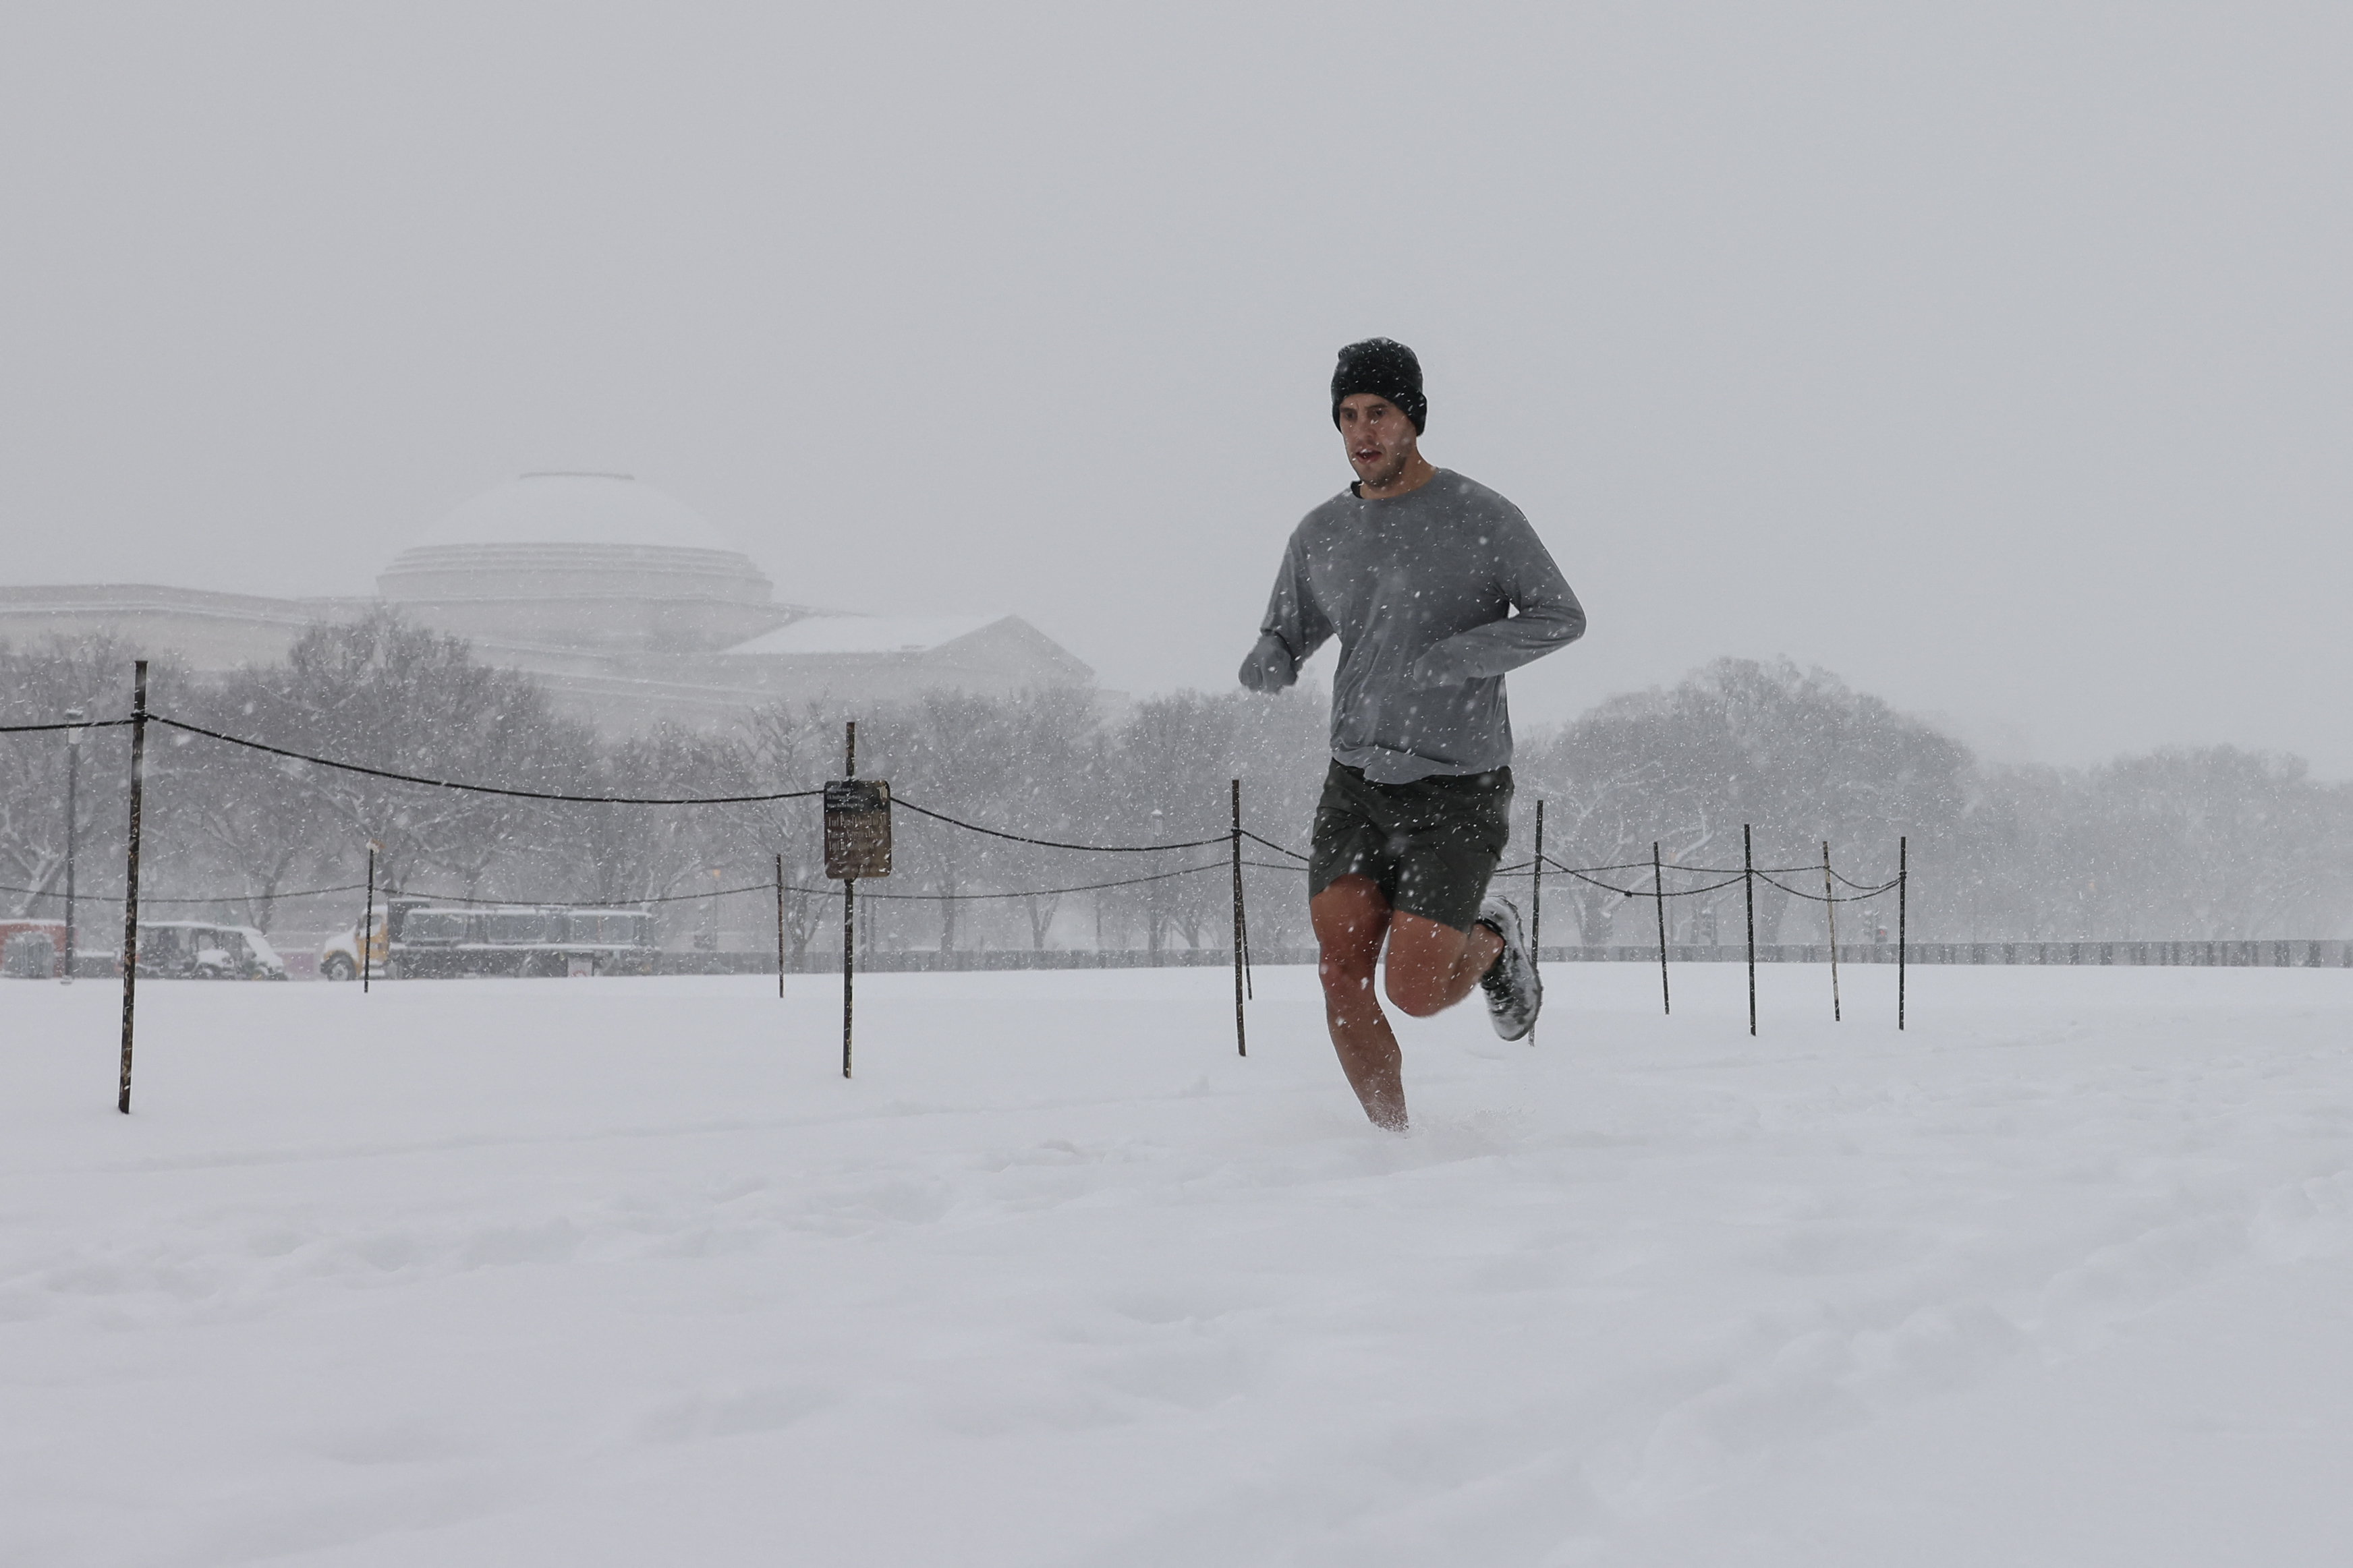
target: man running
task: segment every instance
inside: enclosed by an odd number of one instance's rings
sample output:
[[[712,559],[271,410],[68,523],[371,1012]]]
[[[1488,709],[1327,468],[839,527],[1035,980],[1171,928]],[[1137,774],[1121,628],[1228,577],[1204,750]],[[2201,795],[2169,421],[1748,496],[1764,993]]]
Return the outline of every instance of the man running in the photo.
[[[1399,1048],[1373,987],[1383,941],[1388,940],[1386,986],[1390,1002],[1410,1016],[1431,1016],[1483,985],[1493,1026],[1505,1040],[1526,1036],[1541,1005],[1541,984],[1514,907],[1487,890],[1508,837],[1512,740],[1502,677],[1508,671],[1577,639],[1587,626],[1579,603],[1525,515],[1497,493],[1427,461],[1418,450],[1427,412],[1419,360],[1404,344],[1375,338],[1342,349],[1332,384],[1333,416],[1357,480],[1304,517],[1290,538],[1256,646],[1240,668],[1242,685],[1268,694],[1289,687],[1314,650],[1335,636],[1342,648],[1334,676],[1330,765],[1314,825],[1309,893],[1329,1027],[1342,1067],[1373,1123],[1400,1131],[1408,1126]]]

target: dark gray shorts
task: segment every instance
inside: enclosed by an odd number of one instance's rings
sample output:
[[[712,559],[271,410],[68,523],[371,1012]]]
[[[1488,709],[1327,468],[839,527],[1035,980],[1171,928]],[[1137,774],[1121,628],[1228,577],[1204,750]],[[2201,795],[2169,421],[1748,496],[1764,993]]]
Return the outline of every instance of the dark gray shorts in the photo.
[[[1310,868],[1311,899],[1342,876],[1361,875],[1375,879],[1390,906],[1462,931],[1473,925],[1508,838],[1513,778],[1509,768],[1466,775],[1434,775],[1403,784],[1379,784],[1335,761],[1331,764],[1314,819]]]

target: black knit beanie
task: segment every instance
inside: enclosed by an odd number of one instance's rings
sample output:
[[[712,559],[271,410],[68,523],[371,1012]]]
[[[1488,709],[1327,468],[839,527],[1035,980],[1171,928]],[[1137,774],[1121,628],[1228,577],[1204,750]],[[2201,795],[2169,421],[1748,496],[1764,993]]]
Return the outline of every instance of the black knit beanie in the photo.
[[[1348,395],[1368,394],[1383,397],[1409,417],[1419,435],[1425,430],[1427,405],[1422,388],[1422,373],[1415,353],[1403,344],[1383,338],[1374,338],[1347,345],[1340,351],[1332,385],[1333,418],[1337,426],[1339,405]]]

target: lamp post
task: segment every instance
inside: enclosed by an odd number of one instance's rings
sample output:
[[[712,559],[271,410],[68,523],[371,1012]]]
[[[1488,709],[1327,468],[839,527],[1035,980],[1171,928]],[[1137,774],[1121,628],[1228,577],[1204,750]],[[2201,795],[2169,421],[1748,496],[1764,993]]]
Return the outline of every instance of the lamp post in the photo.
[[[69,984],[74,977],[78,947],[76,855],[77,797],[79,752],[86,712],[81,707],[67,709],[68,784],[66,795],[66,886],[65,943],[63,983]]]
[[[375,880],[377,861],[382,850],[381,842],[371,838],[367,844],[368,856],[365,900],[360,929],[361,974],[364,996],[372,993],[372,963],[375,926]],[[388,927],[387,923],[387,959],[389,963]]]

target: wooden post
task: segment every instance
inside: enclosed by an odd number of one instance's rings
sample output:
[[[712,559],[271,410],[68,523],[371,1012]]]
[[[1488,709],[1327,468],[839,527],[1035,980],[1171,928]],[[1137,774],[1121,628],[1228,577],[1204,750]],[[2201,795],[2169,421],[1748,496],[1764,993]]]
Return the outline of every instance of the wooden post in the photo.
[[[1541,890],[1544,858],[1545,801],[1539,797],[1535,809],[1534,842],[1535,853],[1532,870],[1530,942],[1529,956],[1532,967],[1540,968],[1541,935]],[[1527,1043],[1532,1048],[1535,1043],[1535,1025],[1531,1023],[1527,1035]]]
[[[1834,1023],[1841,1020],[1838,977],[1835,925],[1835,892],[1832,882],[1829,843],[1823,840],[1823,867],[1829,944],[1831,977],[1832,989]]]
[[[786,939],[784,889],[782,876],[782,858],[780,851],[775,857],[777,967],[777,978],[779,996],[784,997],[786,987]]]
[[[142,819],[144,738],[147,714],[147,660],[135,660],[128,817],[124,936],[122,958],[123,997],[118,1110],[125,1115],[130,1112],[133,1058],[135,984],[139,949],[138,930],[139,871]]]
[[[852,1026],[854,1005],[855,934],[854,879],[846,879],[844,885],[842,1076],[847,1079],[852,1076]]]
[[[1756,950],[1754,910],[1753,835],[1749,825],[1744,823],[1744,888],[1746,913],[1747,970],[1750,1032],[1753,1037],[1757,1033]]]
[[[1899,837],[1899,876],[1897,880],[1899,896],[1898,950],[1898,1031],[1905,1029],[1907,942],[1908,837]]]
[[[373,936],[375,921],[374,901],[376,864],[379,848],[379,841],[370,840],[368,846],[365,900],[360,931],[360,944],[362,963],[363,994],[369,994],[372,979]]]
[[[82,731],[72,727],[66,731],[69,767],[66,804],[65,913],[65,957],[63,983],[70,984],[74,978],[79,938],[76,852],[79,754]],[[86,711],[78,707],[67,710],[67,718],[78,726],[83,719]]]
[[[1235,1016],[1238,1056],[1247,1058],[1245,1022],[1245,953],[1247,939],[1243,896],[1240,781],[1236,777],[1230,784]]]
[[[1670,1016],[1672,1012],[1668,972],[1667,931],[1663,910],[1662,869],[1659,843],[1653,841],[1654,904],[1657,917],[1662,979],[1662,1013]]]
[[[852,1028],[854,1002],[855,937],[856,933],[854,895],[856,878],[845,878],[844,881],[842,1076],[847,1079],[852,1076]],[[856,721],[849,721],[846,726],[845,756],[845,778],[856,777]]]

